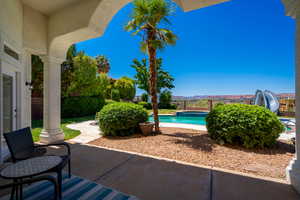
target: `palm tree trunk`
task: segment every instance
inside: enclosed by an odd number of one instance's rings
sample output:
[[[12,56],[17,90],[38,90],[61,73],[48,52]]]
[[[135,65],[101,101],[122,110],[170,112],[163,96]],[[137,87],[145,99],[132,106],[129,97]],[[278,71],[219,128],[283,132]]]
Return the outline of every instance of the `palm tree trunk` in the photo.
[[[156,56],[156,49],[152,47],[150,42],[148,42],[148,49],[150,65],[149,69],[150,73],[150,89],[151,99],[153,110],[153,114],[155,125],[155,134],[159,134],[160,133],[159,126],[158,108],[157,91],[157,75]],[[152,38],[151,33],[149,33],[149,37],[147,38]]]

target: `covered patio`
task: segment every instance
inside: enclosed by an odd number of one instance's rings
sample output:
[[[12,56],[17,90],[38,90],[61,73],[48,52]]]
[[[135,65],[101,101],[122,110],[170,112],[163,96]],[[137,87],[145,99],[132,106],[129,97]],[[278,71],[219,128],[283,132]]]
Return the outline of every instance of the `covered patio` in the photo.
[[[112,149],[101,148],[91,145],[84,145],[75,143],[71,145],[73,157],[72,162],[72,166],[73,174],[125,193],[133,195],[140,199],[155,199],[159,200],[172,199],[183,199],[214,200],[220,199],[225,200],[241,199],[250,200],[254,199],[259,200],[267,199],[278,200],[285,199],[294,200],[299,199],[297,192],[288,184],[283,181],[241,174],[231,171],[226,171],[219,169],[210,168],[205,166],[193,165],[187,163],[171,160]],[[59,152],[59,149],[52,149],[53,153]]]
[[[0,84],[3,85],[3,74],[8,74],[7,69],[13,69],[12,74],[16,74],[14,112],[12,129],[17,129],[31,125],[31,93],[28,86],[31,82],[31,54],[39,55],[44,64],[44,118],[43,130],[41,134],[41,142],[48,143],[58,142],[64,140],[64,135],[60,127],[60,107],[61,103],[60,86],[61,63],[65,60],[66,52],[70,45],[85,40],[101,36],[114,15],[131,0],[66,0],[62,1],[58,0],[47,1],[35,0],[2,0],[0,8]],[[300,193],[300,135],[296,133],[296,156],[291,162],[286,171],[289,184],[272,180],[268,180],[257,177],[250,177],[230,172],[226,172],[201,166],[193,166],[189,164],[113,150],[100,148],[90,145],[72,144],[73,172],[74,174],[114,188],[126,193],[132,194],[142,199],[292,199],[299,199],[292,186]],[[286,15],[296,20],[297,27],[296,42],[296,48],[300,49],[300,0],[281,0],[286,9]],[[229,0],[174,0],[183,10],[188,11],[228,1]],[[300,104],[300,63],[300,51],[296,50],[296,104]],[[1,160],[5,157],[6,146],[2,136],[5,130],[4,115],[0,115]],[[4,107],[2,103],[4,96],[3,88],[0,86],[0,113],[3,113]],[[296,119],[300,120],[300,107],[296,108]],[[300,122],[296,126],[300,131]]]
[[[294,190],[292,186],[281,180],[255,176],[251,176],[231,171],[186,163],[173,160],[139,154],[107,148],[100,148],[97,146],[87,144],[71,143],[72,159],[72,173],[78,176],[117,190],[127,194],[133,195],[139,199],[155,199],[159,200],[172,199],[225,200],[243,199],[248,200],[256,199],[257,200],[263,200],[267,199],[278,200],[284,199],[295,200],[299,199],[298,193]],[[61,149],[54,148],[48,153],[53,154],[59,153]],[[0,197],[8,193],[10,191],[0,191]],[[3,184],[3,179],[0,179],[0,185]]]

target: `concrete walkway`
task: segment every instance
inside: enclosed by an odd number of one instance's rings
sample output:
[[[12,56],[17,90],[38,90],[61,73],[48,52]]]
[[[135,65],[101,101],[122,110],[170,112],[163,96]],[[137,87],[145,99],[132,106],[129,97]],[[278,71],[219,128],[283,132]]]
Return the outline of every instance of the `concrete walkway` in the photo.
[[[69,141],[71,142],[85,144],[97,139],[101,137],[101,131],[97,125],[92,124],[95,123],[95,120],[88,120],[90,121],[86,121],[78,123],[73,123],[66,126],[71,129],[78,130],[82,133],[81,134],[74,138]],[[167,123],[160,123],[160,127],[173,127],[182,128],[199,130],[206,131],[206,127],[202,125],[185,124]]]
[[[96,122],[94,120],[90,120],[88,121],[81,122],[79,123],[75,123],[67,125],[67,129],[68,128],[81,131],[81,134],[74,138],[70,140],[71,142],[84,144],[87,143],[88,143],[101,137],[101,132],[98,126],[97,125],[93,125],[91,124]]]
[[[283,181],[257,177],[240,174],[235,172],[220,170],[202,166],[198,166],[180,162],[138,154],[111,149],[101,148],[96,146],[83,144],[71,144],[72,158],[72,173],[104,185],[135,196],[142,200],[166,200],[170,199],[175,200],[269,200],[281,200],[285,199],[292,200],[299,200],[300,196],[294,191],[292,187]],[[51,153],[57,153],[58,149],[53,149]]]
[[[101,132],[98,126],[97,125],[93,125],[91,124],[96,122],[94,120],[90,120],[90,121],[81,122],[79,123],[75,123],[67,125],[68,128],[76,130],[78,130],[82,133],[80,135],[70,140],[72,142],[85,144],[97,139],[101,137]],[[202,125],[187,124],[173,123],[160,123],[160,127],[167,127],[182,128],[198,130],[203,131],[207,131],[206,126]],[[279,139],[284,140],[290,140],[295,137],[295,132],[291,132],[287,133],[281,133]]]

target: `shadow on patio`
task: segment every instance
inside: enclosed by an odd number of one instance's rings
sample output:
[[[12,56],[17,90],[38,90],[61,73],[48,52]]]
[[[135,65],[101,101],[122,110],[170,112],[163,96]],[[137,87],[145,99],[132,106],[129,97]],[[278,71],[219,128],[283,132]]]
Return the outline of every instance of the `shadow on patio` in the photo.
[[[165,200],[169,199],[188,200],[241,200],[254,200],[269,200],[279,200],[284,199],[295,200],[300,198],[290,185],[283,183],[240,175],[183,164],[166,160],[157,159],[118,151],[105,149],[89,145],[72,144],[72,174],[83,177],[104,185],[135,196],[144,200]],[[58,149],[52,149],[53,153]]]

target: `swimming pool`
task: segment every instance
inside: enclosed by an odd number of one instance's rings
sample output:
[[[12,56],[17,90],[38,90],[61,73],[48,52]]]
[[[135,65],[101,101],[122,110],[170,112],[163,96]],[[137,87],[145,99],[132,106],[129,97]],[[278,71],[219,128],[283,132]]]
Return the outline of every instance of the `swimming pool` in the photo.
[[[191,124],[202,125],[206,125],[206,123],[205,118],[208,113],[206,112],[179,112],[175,115],[159,115],[159,118],[160,122],[167,123],[178,123]],[[151,115],[149,118],[149,121],[153,121],[153,117]]]
[[[159,118],[160,122],[167,123],[178,123],[189,124],[202,125],[206,125],[205,117],[206,117],[208,113],[206,112],[177,112],[176,115],[159,115]],[[285,123],[287,119],[281,118],[279,118],[283,123],[286,127],[287,132],[293,129],[291,128]],[[150,116],[149,119],[149,121],[153,122],[154,121],[152,116]]]

